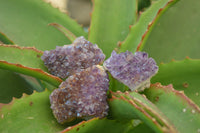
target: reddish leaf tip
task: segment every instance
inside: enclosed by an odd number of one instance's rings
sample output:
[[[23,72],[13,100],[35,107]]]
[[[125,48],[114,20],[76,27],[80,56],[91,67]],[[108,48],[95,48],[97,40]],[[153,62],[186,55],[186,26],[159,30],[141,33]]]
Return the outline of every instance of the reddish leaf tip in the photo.
[[[171,59],[171,62],[175,62],[175,59]]]
[[[192,59],[188,56],[186,56],[185,59]]]

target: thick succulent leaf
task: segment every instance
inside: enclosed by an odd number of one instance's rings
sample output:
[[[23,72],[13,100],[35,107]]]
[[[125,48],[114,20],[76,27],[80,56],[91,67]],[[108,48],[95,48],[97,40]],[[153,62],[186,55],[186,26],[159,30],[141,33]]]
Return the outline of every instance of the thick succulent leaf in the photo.
[[[113,117],[119,120],[128,121],[126,120],[131,120],[137,118],[138,118],[141,120],[152,129],[156,132],[176,132],[176,130],[174,128],[163,114],[157,109],[155,105],[154,105],[147,99],[143,96],[135,92],[130,92],[132,93],[127,92],[123,93],[119,91],[115,93],[111,91],[112,97],[113,98],[109,99],[110,111]]]
[[[160,64],[158,74],[154,77],[151,79],[152,83],[160,82],[164,85],[173,84],[174,88],[178,90],[183,90],[186,95],[191,99],[199,106],[200,106],[200,88],[199,90],[200,82],[200,60],[186,59],[182,61],[173,61],[169,63],[165,64]]]
[[[137,17],[137,0],[108,0],[94,0],[93,3],[93,9],[89,34],[89,40],[93,43],[97,43],[100,48],[102,49],[106,56],[108,58],[113,50],[113,49],[117,47],[118,40],[119,41],[123,41],[127,35],[129,31],[129,25],[131,25],[136,21]]]
[[[200,130],[200,126],[199,128],[200,122],[200,108],[192,101],[186,96],[184,94],[182,91],[177,91],[173,89],[172,85],[164,86],[163,86],[159,83],[158,83],[151,85],[151,87],[150,88],[145,90],[145,93],[148,99],[152,101],[168,118],[174,125],[179,132],[182,133],[186,133],[193,132],[191,133],[199,132]]]
[[[14,45],[1,45],[0,43],[0,57],[1,55],[0,62],[0,68],[8,70],[10,70],[35,77],[41,79],[50,83],[55,86],[58,86],[62,81],[61,79],[50,74],[44,71],[47,71],[46,67],[45,67],[43,62],[40,58],[42,54],[42,52],[33,48],[27,48],[21,47]]]
[[[2,42],[4,44],[14,44],[14,42],[7,37],[4,33],[0,32],[0,42]]]
[[[199,18],[200,11],[199,9],[200,5],[200,1],[194,0],[181,0],[177,3],[164,14],[162,16],[159,20],[149,37],[145,44],[144,51],[148,52],[152,57],[156,59],[157,62],[168,62],[172,59],[181,60],[188,56],[192,58],[200,58],[199,50],[200,48],[199,42],[200,42],[199,34],[200,32],[200,25],[199,27],[200,20],[200,16]]]
[[[46,90],[46,91],[39,93],[35,92],[35,93],[29,96],[25,95],[23,95],[23,97],[19,99],[14,99],[11,104],[5,105],[3,106],[0,111],[0,132],[10,133],[13,132],[22,132],[27,133],[27,132],[31,133],[40,132],[53,133],[61,131],[65,129],[66,127],[76,123],[68,123],[64,125],[58,124],[55,118],[54,117],[52,112],[50,108],[49,98],[50,92]]]
[[[2,96],[1,95],[0,104],[1,102],[5,103],[6,101],[6,103],[11,101],[12,97],[16,97],[19,98],[22,94],[23,93],[31,94],[33,89],[34,90],[39,91],[39,92],[44,90],[44,86],[41,83],[41,81],[35,78],[31,78],[31,77],[20,74],[20,75],[13,72],[1,69],[1,73],[2,73],[0,76],[2,80],[1,81],[2,86],[0,88]],[[3,42],[3,44],[8,44],[10,45],[15,43],[4,34],[0,32],[0,42]],[[12,77],[14,81],[11,81],[9,79],[4,77]],[[14,82],[17,81],[18,81],[16,85],[15,84],[15,83],[8,84],[8,82]],[[29,91],[27,91],[27,88],[29,88]],[[7,76],[5,75],[8,74]],[[13,75],[15,76],[10,76]],[[17,95],[14,94],[16,93]],[[7,83],[7,87],[6,85]]]
[[[9,71],[0,69],[0,103],[9,103],[12,99],[12,97],[16,97],[19,98],[23,95],[21,94],[24,93],[31,94],[35,88],[33,88],[30,84],[25,81],[25,79],[20,76],[19,75]]]
[[[45,81],[41,80],[40,80],[43,87],[48,89],[48,90],[52,91],[57,88],[59,88],[57,86],[53,86],[53,85]]]
[[[43,52],[38,50],[33,47],[20,47],[16,45],[8,45],[0,44],[0,60],[3,60],[9,62],[9,63],[20,64],[24,66],[30,67],[33,68],[39,68],[43,70],[43,71],[47,71],[47,69],[44,65],[43,61],[39,58],[42,56]]]
[[[123,42],[121,43],[120,48],[120,52],[124,52],[127,50],[132,51],[130,52],[135,52],[136,50],[140,50],[142,49],[145,42],[155,23],[167,8],[174,4],[177,0],[159,0],[153,4],[140,16],[139,20],[136,24],[132,26],[129,34]]]
[[[72,32],[77,36],[82,36],[80,35],[86,36],[86,34],[82,28],[81,26],[80,26],[65,13],[61,13],[58,9],[53,8],[50,4],[46,3],[42,0],[1,0],[0,3],[0,30],[12,39],[15,43],[15,44],[19,44],[22,46],[34,46],[39,49],[41,50],[54,49],[56,45],[61,45],[66,44],[72,42],[66,38],[62,33],[53,27],[47,25],[50,23],[58,23],[62,25]]]
[[[75,133],[73,132],[82,133],[122,133],[124,132],[129,128],[130,124],[131,123],[123,123],[113,120],[109,120],[105,118],[104,119],[94,118],[92,119],[87,121],[83,121],[80,123],[74,126],[70,127],[69,127],[61,132],[62,133]]]

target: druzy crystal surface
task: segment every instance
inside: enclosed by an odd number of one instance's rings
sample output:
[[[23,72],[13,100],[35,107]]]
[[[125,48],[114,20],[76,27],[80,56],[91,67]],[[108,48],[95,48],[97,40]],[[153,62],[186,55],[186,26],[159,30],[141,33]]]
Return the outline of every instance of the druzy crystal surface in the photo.
[[[59,88],[54,90],[50,96],[50,99],[51,107],[55,116],[59,123],[62,123],[71,121],[76,118],[82,118],[87,119],[93,117],[99,117],[101,118],[106,116],[109,108],[106,100],[107,98],[107,91],[109,88],[109,81],[108,76],[103,67],[96,65],[93,66],[88,68],[80,72],[70,76],[63,82],[60,84]]]
[[[105,58],[105,56],[102,51],[103,50],[99,49],[97,45],[92,43],[88,41],[83,37],[78,37],[71,45],[57,46],[55,50],[45,51],[44,52],[42,57],[41,58],[44,62],[45,65],[48,69],[51,74],[62,78],[65,78],[73,74],[81,71],[91,66],[101,64]]]
[[[137,52],[134,54],[130,53],[132,52],[127,51],[123,53],[118,54],[114,51],[113,51],[110,58],[107,59],[103,64],[106,69],[110,72],[112,76],[129,87],[132,91],[137,89],[139,91],[145,89],[145,88],[150,86],[150,78],[156,74],[158,70],[158,66],[156,64],[155,60],[151,58],[148,58],[148,54],[144,52]]]

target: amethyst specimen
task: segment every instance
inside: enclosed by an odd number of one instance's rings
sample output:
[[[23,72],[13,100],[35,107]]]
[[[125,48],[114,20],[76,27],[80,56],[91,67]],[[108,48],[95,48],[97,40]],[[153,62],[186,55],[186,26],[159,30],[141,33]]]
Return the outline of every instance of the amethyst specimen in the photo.
[[[105,56],[102,51],[96,44],[94,45],[83,37],[78,37],[71,45],[57,46],[55,50],[48,51],[44,51],[44,53],[42,57],[41,58],[44,62],[45,65],[48,69],[51,74],[62,78],[66,78],[67,77],[83,70],[91,66],[101,64],[105,58]]]
[[[109,83],[108,76],[103,67],[94,65],[94,66],[88,68],[67,78],[66,81],[62,82],[58,89],[54,90],[50,96],[50,99],[51,107],[55,116],[59,123],[62,123],[71,121],[76,118],[83,118],[87,119],[91,117],[99,117],[101,118],[106,116],[109,108],[106,100],[107,98],[107,91],[109,88]]]
[[[155,60],[151,58],[148,58],[148,54],[144,52],[137,52],[134,54],[130,53],[132,52],[127,51],[123,53],[118,54],[114,51],[113,51],[110,58],[105,61],[103,65],[111,74],[112,76],[129,87],[132,91],[135,90],[141,91],[142,90],[150,86],[150,78],[156,74],[158,70],[158,66],[156,64]]]

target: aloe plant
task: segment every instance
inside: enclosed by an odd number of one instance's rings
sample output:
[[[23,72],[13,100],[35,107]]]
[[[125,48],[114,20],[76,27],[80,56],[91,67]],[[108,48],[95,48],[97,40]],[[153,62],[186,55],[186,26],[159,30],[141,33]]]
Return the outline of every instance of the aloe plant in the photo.
[[[189,132],[200,133],[200,100],[199,79],[200,55],[198,50],[199,10],[200,2],[196,1],[178,0],[108,0],[93,0],[93,9],[91,15],[91,23],[88,32],[83,29],[80,25],[66,14],[61,12],[50,4],[40,0],[0,0],[0,83],[0,127],[0,132],[67,132],[71,133],[76,132],[84,133],[97,132],[125,133],[146,132],[146,133],[153,132],[187,133]],[[150,57],[146,57],[148,52]]]

